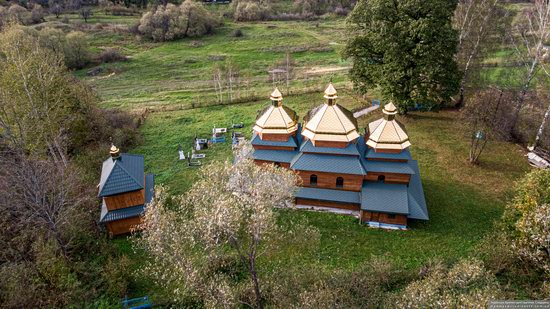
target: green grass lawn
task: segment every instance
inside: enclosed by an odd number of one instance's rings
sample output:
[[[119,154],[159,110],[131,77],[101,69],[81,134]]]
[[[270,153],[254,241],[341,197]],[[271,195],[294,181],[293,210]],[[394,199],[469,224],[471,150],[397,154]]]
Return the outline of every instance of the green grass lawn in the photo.
[[[414,270],[434,257],[450,263],[469,255],[482,238],[489,232],[502,213],[504,205],[510,196],[516,180],[529,170],[522,148],[514,144],[501,142],[491,142],[481,159],[481,163],[475,166],[467,163],[468,141],[464,126],[455,111],[444,111],[437,113],[413,113],[401,118],[411,138],[413,156],[419,162],[430,218],[428,222],[411,222],[409,231],[389,231],[369,228],[359,224],[356,218],[340,215],[294,210],[280,211],[280,220],[285,221],[300,218],[319,229],[321,236],[319,248],[305,255],[298,261],[287,256],[284,248],[266,257],[262,264],[265,271],[271,271],[287,262],[299,267],[312,267],[354,269],[374,256],[382,255],[408,270]],[[184,193],[192,184],[199,168],[188,168],[185,162],[178,161],[177,148],[179,142],[188,150],[195,134],[206,138],[213,126],[227,126],[234,122],[245,122],[243,132],[249,137],[257,111],[269,103],[267,99],[259,102],[222,106],[216,106],[181,111],[152,113],[142,128],[143,144],[130,152],[145,154],[146,170],[155,173],[157,184],[168,185],[172,194]],[[287,97],[284,102],[303,116],[308,109],[323,101],[321,93]],[[215,145],[204,152],[207,156],[205,164],[214,160],[226,160],[231,158],[230,143]],[[154,294],[154,289],[141,279],[137,277],[131,288],[131,295]],[[343,92],[339,103],[349,108],[357,108],[366,104]],[[360,127],[364,128],[370,120],[382,117],[378,111],[359,120]],[[116,242],[123,252],[128,251],[128,241],[120,237]],[[140,255],[131,254],[139,265]]]
[[[171,42],[155,43],[135,38],[132,34],[98,30],[89,30],[91,46],[96,51],[109,47],[117,48],[130,57],[130,61],[100,65],[105,70],[98,76],[86,77],[87,68],[75,73],[90,83],[101,96],[103,107],[118,107],[128,109],[176,105],[187,109],[192,103],[196,105],[204,105],[215,102],[213,78],[214,67],[231,64],[237,68],[238,75],[235,79],[234,96],[238,98],[247,97],[259,97],[273,87],[268,70],[283,62],[288,48],[294,63],[294,76],[297,80],[293,81],[291,91],[324,87],[327,81],[332,77],[335,83],[347,84],[346,71],[349,63],[341,59],[340,52],[345,42],[345,19],[332,19],[315,22],[282,22],[238,23],[228,22],[212,35],[199,38],[189,38]],[[245,35],[241,37],[233,37],[232,32],[240,28]]]
[[[286,211],[282,213],[283,218],[294,216],[304,216],[315,226],[319,228],[323,236],[320,251],[316,255],[318,263],[336,267],[353,267],[373,255],[387,254],[410,267],[417,267],[432,257],[440,257],[446,260],[452,260],[467,255],[500,216],[507,197],[513,187],[514,182],[529,169],[521,149],[514,144],[497,142],[490,143],[478,166],[471,165],[467,162],[468,140],[462,124],[455,112],[446,111],[437,113],[415,113],[401,118],[411,136],[413,157],[419,161],[431,221],[425,222],[414,222],[409,231],[387,231],[371,229],[358,224],[355,218],[330,214],[296,211]],[[146,155],[146,170],[156,174],[158,183],[168,185],[173,193],[184,193],[192,184],[198,168],[187,168],[186,163],[177,161],[177,146],[179,142],[190,150],[192,139],[196,133],[202,137],[207,137],[213,126],[227,126],[234,122],[244,122],[246,135],[251,136],[251,127],[257,112],[270,102],[265,101],[255,103],[211,107],[189,110],[151,114],[142,128],[143,145],[131,151]],[[285,103],[296,110],[302,117],[308,109],[322,101],[321,94],[310,94],[285,98]],[[231,159],[230,144],[216,144],[205,152],[207,156],[205,163],[215,160]],[[361,106],[362,102],[352,100],[350,96],[342,95],[341,103],[349,108]],[[368,119],[360,119],[360,126],[365,127]],[[367,118],[372,119],[381,116],[380,112]]]
[[[345,42],[345,19],[328,19],[314,22],[282,22],[238,23],[228,22],[213,35],[195,39],[190,38],[173,42],[157,43],[137,39],[128,33],[95,29],[87,30],[94,52],[114,46],[130,57],[130,61],[100,65],[104,70],[100,75],[89,77],[84,69],[75,73],[94,87],[101,97],[102,107],[132,110],[154,107],[140,131],[144,141],[134,149],[123,150],[145,155],[146,170],[155,174],[157,184],[168,185],[172,194],[181,194],[191,187],[200,168],[188,168],[186,162],[178,161],[177,147],[180,143],[186,152],[190,151],[194,136],[209,138],[213,127],[228,127],[233,123],[245,123],[242,132],[251,137],[251,128],[258,111],[269,104],[268,97],[273,85],[266,70],[283,61],[287,47],[291,52],[298,80],[292,82],[290,92],[304,94],[288,96],[289,91],[280,83],[286,104],[295,109],[302,118],[309,109],[323,102],[322,91],[331,77],[339,90],[339,103],[350,109],[356,109],[369,104],[344,89],[350,84],[345,71],[351,64],[341,59],[340,54]],[[282,222],[301,217],[320,230],[321,236],[319,248],[299,261],[291,260],[296,266],[353,269],[376,255],[384,255],[409,270],[414,270],[435,256],[449,262],[468,256],[501,215],[516,180],[529,170],[522,148],[511,143],[491,142],[482,156],[480,165],[474,166],[467,163],[468,145],[467,131],[455,111],[443,111],[438,113],[413,113],[399,119],[405,124],[411,139],[413,156],[419,162],[430,218],[429,222],[413,222],[408,231],[388,231],[367,228],[352,217],[323,213],[289,210],[280,212]],[[235,96],[265,99],[239,104],[212,105],[215,97],[212,81],[213,68],[230,63],[238,67],[242,86],[235,88]],[[204,163],[231,158],[231,145],[227,143],[214,145],[205,152]],[[131,287],[130,297],[155,294],[145,280],[136,277]],[[119,238],[113,241],[124,254],[128,254],[139,266],[142,256],[133,252],[127,239]],[[290,263],[284,248],[262,263],[270,271],[278,263]],[[484,72],[486,80],[498,82],[498,74],[510,74],[507,68],[489,68]],[[138,17],[113,18],[112,23],[131,25]],[[369,121],[382,116],[379,111],[358,121],[363,129]],[[89,23],[97,24],[112,18],[98,12]],[[507,50],[494,54],[495,63],[506,56]],[[235,29],[241,29],[245,36],[236,38],[231,35]],[[77,22],[77,15],[71,17],[71,22]],[[174,111],[161,111],[172,107]]]

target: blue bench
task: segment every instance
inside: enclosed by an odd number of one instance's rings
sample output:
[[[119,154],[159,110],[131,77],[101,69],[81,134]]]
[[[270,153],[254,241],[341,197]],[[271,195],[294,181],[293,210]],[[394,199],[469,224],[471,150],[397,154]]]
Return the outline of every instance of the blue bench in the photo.
[[[152,304],[148,297],[148,296],[141,297],[137,298],[129,299],[128,300],[127,295],[124,300],[122,302],[122,308],[125,309],[143,309],[152,308]]]

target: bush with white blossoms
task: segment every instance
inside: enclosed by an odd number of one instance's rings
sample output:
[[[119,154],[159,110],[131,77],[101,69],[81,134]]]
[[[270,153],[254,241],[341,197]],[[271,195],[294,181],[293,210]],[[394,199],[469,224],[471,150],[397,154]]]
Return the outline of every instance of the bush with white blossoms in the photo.
[[[494,275],[487,271],[479,260],[461,260],[449,270],[439,267],[430,272],[425,278],[413,282],[408,285],[403,293],[398,299],[396,307],[401,308],[486,308],[490,299],[497,299],[499,295],[499,286]]]
[[[294,172],[271,165],[258,166],[249,159],[244,158],[235,163],[213,163],[202,168],[197,181],[184,197],[170,197],[162,187],[158,187],[154,200],[147,208],[143,222],[143,233],[136,240],[151,256],[144,271],[177,302],[181,303],[193,299],[200,299],[206,307],[235,307],[241,300],[236,295],[243,284],[236,279],[245,275],[247,281],[246,285],[251,294],[252,307],[263,307],[258,256],[275,249],[277,239],[289,237],[288,230],[280,228],[276,223],[276,208],[287,207],[291,205],[297,177]]]
[[[512,244],[519,257],[528,262],[536,268],[546,272],[550,275],[550,170],[535,170],[522,179],[518,187],[516,195],[512,203],[508,205],[504,218],[509,229],[509,233],[512,239]]]

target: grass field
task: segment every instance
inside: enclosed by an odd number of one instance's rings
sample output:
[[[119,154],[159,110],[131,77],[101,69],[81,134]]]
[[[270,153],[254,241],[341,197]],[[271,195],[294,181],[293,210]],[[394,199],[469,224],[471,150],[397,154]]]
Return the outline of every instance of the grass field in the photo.
[[[272,22],[237,24],[229,21],[213,35],[196,39],[190,38],[172,42],[158,43],[139,41],[132,35],[101,30],[90,30],[91,45],[96,51],[110,47],[116,47],[131,59],[129,61],[100,65],[104,72],[97,76],[89,77],[85,76],[88,68],[75,73],[89,82],[101,96],[103,107],[120,107],[128,109],[174,105],[186,108],[192,105],[204,105],[215,102],[215,93],[212,79],[215,67],[232,65],[238,73],[235,79],[234,98],[257,98],[273,87],[268,70],[284,62],[287,49],[293,61],[293,81],[290,91],[302,92],[324,86],[329,79],[333,77],[335,83],[346,84],[347,80],[345,76],[349,64],[339,56],[344,43],[345,19],[335,19],[316,22]],[[231,35],[237,29],[243,30],[243,37],[235,37]],[[287,94],[290,89],[283,89]]]
[[[499,142],[490,143],[478,166],[467,163],[468,143],[466,130],[455,111],[443,111],[438,113],[413,113],[400,119],[406,127],[411,138],[413,156],[419,162],[430,218],[428,222],[413,222],[408,231],[388,231],[369,228],[359,224],[356,218],[332,214],[289,210],[280,212],[282,222],[300,218],[319,229],[321,236],[320,247],[300,260],[291,262],[300,267],[312,267],[354,269],[374,256],[382,255],[408,270],[414,270],[434,257],[449,262],[468,256],[501,215],[505,203],[510,196],[516,180],[529,170],[522,148],[514,144]],[[244,122],[243,132],[250,136],[250,129],[258,110],[270,103],[266,99],[259,102],[226,106],[219,106],[180,111],[152,113],[142,128],[143,144],[131,152],[145,154],[147,171],[156,173],[158,183],[169,186],[172,193],[177,194],[185,192],[193,183],[198,168],[187,168],[186,163],[177,161],[177,144],[182,143],[188,150],[195,133],[205,138],[213,126],[227,126],[234,122]],[[296,110],[301,117],[311,107],[322,102],[321,93],[287,97],[285,103]],[[207,156],[204,162],[231,159],[230,144],[216,144],[204,152]],[[288,261],[284,248],[262,262],[267,271]],[[145,281],[136,278],[131,292],[137,295],[154,293]],[[339,102],[349,108],[356,108],[365,104],[344,93]],[[115,241],[123,252],[133,255],[137,264],[142,257],[130,252],[127,240],[120,238]],[[382,117],[378,111],[359,120],[360,127],[364,128],[370,120]]]
[[[297,212],[283,213],[283,216],[305,216],[324,233],[323,244],[319,260],[332,266],[355,265],[373,254],[382,254],[387,252],[413,268],[435,255],[450,260],[466,255],[485,233],[491,228],[493,221],[501,215],[503,205],[515,181],[529,169],[523,157],[523,152],[517,145],[498,142],[490,143],[480,165],[474,166],[467,163],[468,140],[463,127],[455,112],[445,111],[438,113],[412,114],[401,119],[407,128],[413,145],[412,154],[419,162],[431,219],[427,222],[414,223],[408,232],[390,232],[369,229],[358,225],[356,219],[328,214]],[[246,135],[250,137],[250,129],[257,111],[270,102],[265,101],[227,106],[221,106],[182,111],[151,114],[142,129],[144,144],[132,151],[146,155],[147,170],[156,174],[158,182],[168,185],[173,193],[182,193],[192,185],[196,170],[177,160],[177,144],[181,143],[189,149],[195,132],[205,138],[213,126],[226,126],[234,122],[244,122]],[[302,115],[316,103],[322,102],[321,93],[286,98],[285,103]],[[230,159],[231,155],[230,144],[218,144],[205,151],[208,157],[205,161]],[[360,106],[362,102],[354,102],[350,97],[342,96],[340,102],[349,108]],[[380,117],[380,112],[360,120],[360,126],[365,127],[369,119]]]
[[[138,17],[115,18],[96,13],[88,30],[94,52],[114,46],[130,57],[129,61],[101,65],[103,72],[97,76],[86,76],[86,69],[75,73],[93,86],[100,95],[102,107],[131,110],[153,108],[141,129],[143,143],[128,152],[145,154],[146,170],[155,174],[157,183],[167,185],[173,194],[182,194],[193,184],[198,168],[188,168],[186,162],[178,161],[178,143],[189,152],[195,135],[207,139],[213,127],[228,127],[233,123],[244,123],[243,133],[249,138],[256,113],[268,104],[268,96],[273,86],[267,71],[284,60],[287,48],[295,62],[296,80],[292,82],[290,91],[280,83],[287,104],[303,117],[306,111],[322,102],[322,90],[332,77],[339,91],[339,103],[350,109],[356,109],[369,104],[346,90],[349,83],[346,73],[350,64],[339,56],[345,42],[345,20],[340,18],[306,22],[227,23],[212,36],[164,43],[155,43],[137,39],[128,33],[102,29],[98,24],[107,23],[131,25]],[[412,222],[409,231],[388,231],[372,229],[358,223],[355,218],[330,214],[300,211],[281,211],[281,221],[287,221],[297,217],[306,219],[322,233],[320,247],[302,260],[293,262],[299,267],[312,267],[353,269],[376,255],[383,255],[411,271],[435,257],[451,262],[470,254],[500,216],[516,181],[529,169],[522,149],[513,143],[490,142],[477,167],[467,163],[468,145],[467,131],[455,111],[443,111],[438,113],[413,113],[399,119],[405,124],[411,139],[413,157],[419,161],[430,217],[429,222]],[[231,63],[238,68],[242,84],[234,90],[236,98],[266,98],[245,103],[213,105],[215,94],[211,80],[214,68]],[[204,152],[207,156],[203,163],[231,158],[230,143],[215,145]],[[130,292],[130,296],[155,295],[144,278],[135,277]],[[130,255],[137,268],[144,257],[133,252],[128,239],[119,238],[114,240],[121,252]],[[496,83],[500,73],[514,77],[509,68],[487,68],[483,78]],[[280,261],[288,263],[284,248],[262,264],[271,269]],[[381,117],[380,111],[358,120],[363,129],[370,120]],[[499,63],[510,52],[504,49],[493,56],[489,61]],[[231,36],[236,29],[243,30],[244,37]],[[70,20],[77,22],[76,14]],[[174,111],[161,111],[166,107]]]

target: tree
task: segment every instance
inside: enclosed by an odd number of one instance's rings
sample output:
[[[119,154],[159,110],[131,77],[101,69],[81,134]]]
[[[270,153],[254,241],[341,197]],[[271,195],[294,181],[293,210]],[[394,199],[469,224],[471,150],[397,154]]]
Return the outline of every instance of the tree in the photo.
[[[58,19],[63,11],[61,4],[58,1],[54,0],[50,0],[49,3],[49,10],[51,14],[56,15],[54,16]]]
[[[502,110],[505,106],[505,102],[511,98],[510,92],[506,92],[497,88],[489,88],[478,92],[468,98],[466,105],[462,112],[469,135],[470,141],[469,162],[476,165],[489,140],[493,139],[503,134],[502,121],[503,123]]]
[[[191,0],[185,0],[179,7],[170,3],[165,6],[157,6],[142,16],[138,29],[141,34],[155,41],[168,41],[186,37],[196,37],[211,33],[219,23],[217,19],[199,3]]]
[[[516,190],[516,194],[512,202],[507,205],[504,216],[504,225],[507,229],[507,234],[511,237],[514,250],[520,258],[536,268],[550,274],[550,240],[548,236],[550,233],[550,170],[539,169],[533,171],[528,174],[519,182]]]
[[[81,206],[85,205],[89,206],[89,199],[88,190],[83,189],[77,170],[67,165],[56,163],[55,161],[33,156],[27,157],[23,152],[16,150],[3,154],[0,163],[2,170],[0,177],[0,209],[4,215],[10,218],[11,231],[18,230],[21,234],[36,237],[44,237],[55,241],[63,257],[67,260],[69,259],[69,251],[73,239],[76,235],[70,232],[78,223],[82,223],[86,212]]]
[[[79,10],[79,14],[84,20],[87,24],[89,18],[93,15],[92,9],[86,6],[82,6]]]
[[[44,10],[41,5],[37,4],[35,4],[32,9],[31,14],[31,19],[32,23],[36,24],[40,23],[44,21],[44,14],[45,16]]]
[[[459,32],[458,43],[457,63],[463,75],[460,84],[460,96],[457,105],[462,106],[464,99],[465,88],[471,77],[472,70],[477,68],[479,70],[481,60],[483,59],[482,52],[491,46],[491,41],[496,36],[500,20],[504,14],[500,6],[500,0],[460,0],[454,14],[453,22],[454,28]]]
[[[532,147],[534,151],[539,145],[541,141],[545,128],[547,122],[550,117],[550,105],[549,105],[544,115],[540,125],[537,131],[536,138],[535,136],[535,141]]]
[[[34,36],[17,26],[11,26],[0,34],[0,52],[3,56],[0,60],[0,143],[12,149],[21,149],[30,154],[34,154],[40,157],[51,157],[55,162],[66,165],[68,161],[65,150],[74,151],[75,145],[87,141],[87,137],[93,130],[89,129],[94,121],[90,114],[95,98],[88,88],[78,81],[67,72],[62,56],[41,46],[39,38]]]
[[[258,261],[258,257],[275,249],[278,240],[290,237],[276,223],[277,214],[275,208],[290,206],[297,177],[292,171],[275,167],[274,165],[258,166],[249,159],[239,156],[235,163],[214,163],[202,169],[198,180],[184,197],[170,200],[163,189],[157,192],[153,203],[148,206],[144,219],[141,241],[152,258],[151,263],[147,265],[146,270],[157,282],[168,288],[174,298],[183,300],[188,294],[197,295],[210,306],[226,307],[237,302],[232,287],[236,285],[228,274],[244,271],[250,281],[254,302],[253,307],[263,308],[263,299]],[[312,232],[304,231],[293,235],[311,236]]]
[[[64,54],[65,58],[65,62],[68,67],[72,69],[80,69],[84,67],[91,61],[91,57],[89,49],[88,39],[85,33],[78,31],[72,31],[66,35],[65,39]]]
[[[544,63],[544,59],[548,52],[544,44],[550,40],[550,1],[546,0],[535,0],[533,5],[523,11],[523,20],[512,29],[509,35],[512,43],[515,49],[515,55],[524,69],[524,75],[521,80],[521,89],[513,108],[508,127],[514,136],[515,134],[515,129],[520,112],[525,102],[526,96],[533,80],[542,68],[546,75],[550,77],[550,70],[547,70]]]
[[[487,308],[490,300],[498,299],[500,294],[498,281],[495,276],[485,269],[482,262],[477,260],[462,260],[448,270],[441,265],[437,265],[431,269],[423,279],[410,283],[401,295],[397,300],[397,307],[404,308]]]
[[[364,93],[375,87],[380,87],[383,95],[397,104],[402,113],[417,103],[429,108],[445,103],[459,90],[460,76],[454,56],[457,50],[458,34],[452,27],[451,19],[456,5],[455,1],[434,0],[426,1],[407,0],[403,1],[363,0],[358,2],[349,17],[349,39],[343,55],[353,61],[353,66],[350,72],[351,79],[360,92]]]

